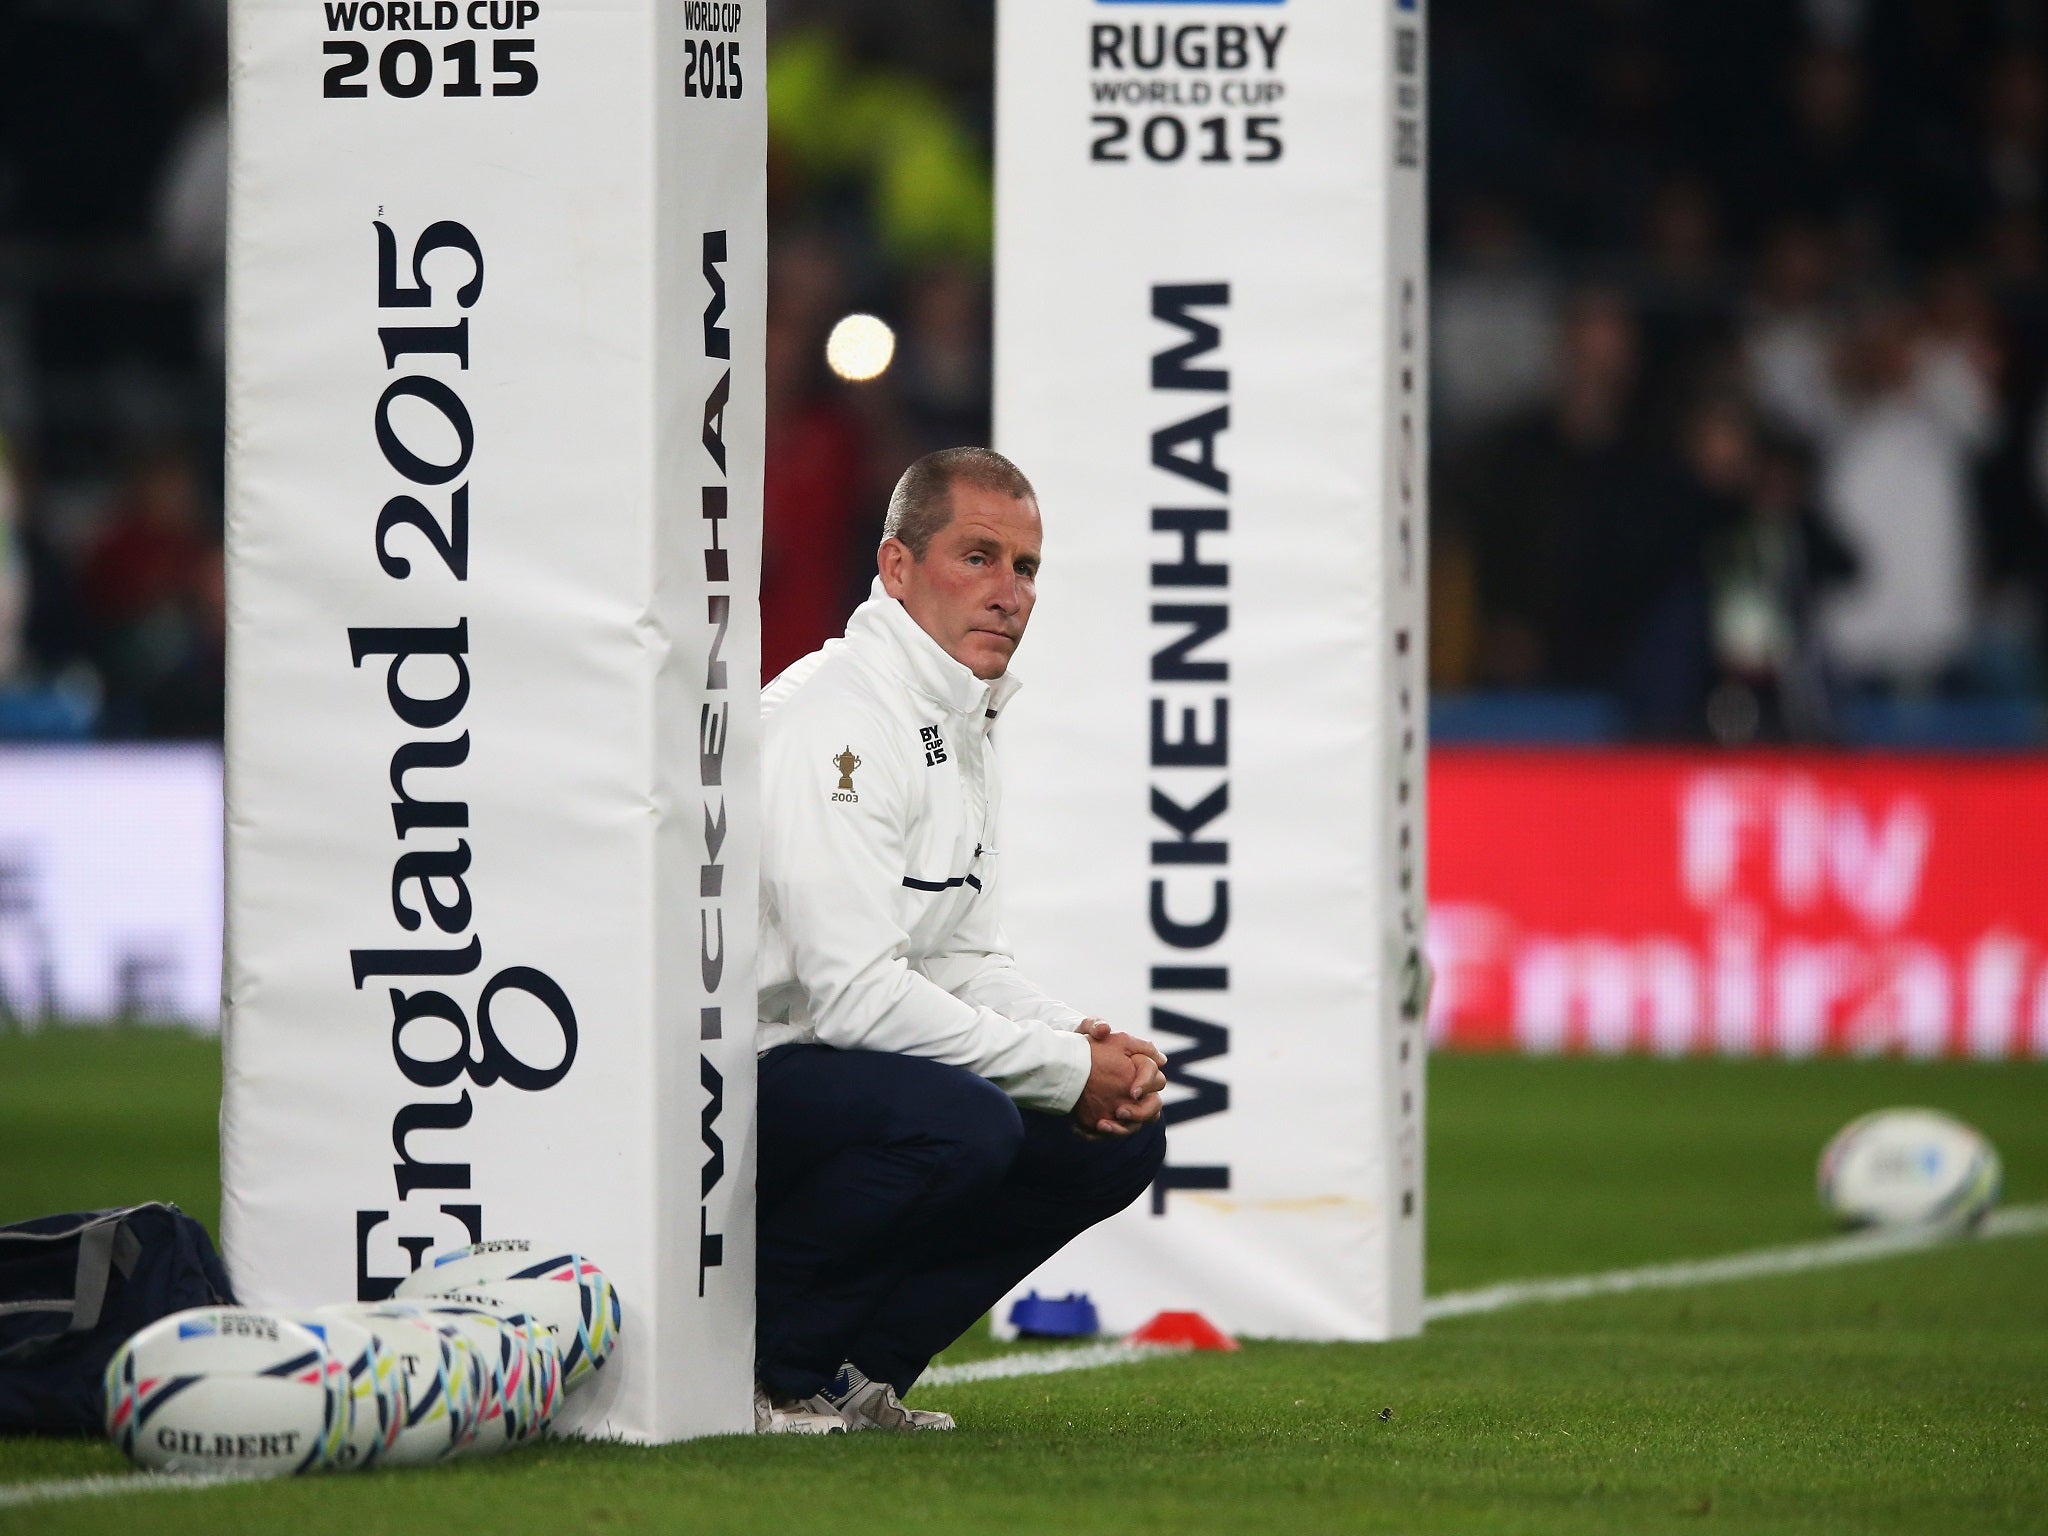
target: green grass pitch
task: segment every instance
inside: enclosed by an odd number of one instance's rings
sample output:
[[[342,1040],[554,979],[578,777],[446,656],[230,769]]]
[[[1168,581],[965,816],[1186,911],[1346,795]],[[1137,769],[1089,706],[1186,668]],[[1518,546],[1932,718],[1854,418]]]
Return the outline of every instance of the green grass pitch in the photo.
[[[1420,1339],[1382,1346],[1251,1345],[1241,1355],[1193,1357],[923,1392],[962,1420],[954,1436],[787,1441],[733,1438],[652,1450],[568,1443],[447,1469],[0,1508],[0,1532],[277,1531],[303,1536],[451,1531],[624,1532],[1180,1533],[1197,1531],[1894,1533],[2048,1532],[2048,1237],[2032,1235],[1777,1279],[1534,1307],[1437,1323]],[[1819,1145],[1853,1114],[1886,1104],[1927,1103],[1972,1119],[2000,1145],[2011,1204],[2048,1200],[2048,1067],[1844,1062],[1611,1061],[1441,1057],[1431,1065],[1430,1292],[1500,1281],[1703,1256],[1826,1235],[1809,1183]],[[168,1196],[211,1223],[217,1211],[214,1127],[219,1058],[212,1044],[162,1032],[0,1034],[0,1218]],[[122,1472],[113,1451],[92,1442],[0,1441],[0,1485]]]

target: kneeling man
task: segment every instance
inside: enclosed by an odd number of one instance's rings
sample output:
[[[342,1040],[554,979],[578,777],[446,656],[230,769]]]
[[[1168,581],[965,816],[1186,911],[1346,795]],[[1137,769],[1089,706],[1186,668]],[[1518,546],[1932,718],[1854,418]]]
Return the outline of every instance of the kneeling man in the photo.
[[[763,843],[760,990],[757,1428],[777,1432],[952,1428],[951,1417],[900,1403],[933,1357],[1033,1269],[1083,1230],[1122,1209],[1151,1183],[1164,1157],[1161,1053],[1047,996],[1016,968],[998,917],[1000,791],[991,733],[1018,684],[1007,669],[1032,613],[1042,537],[1034,490],[1011,462],[988,449],[958,448],[927,456],[907,470],[890,500],[874,590],[839,639],[791,666],[763,696]],[[1076,880],[1086,879],[1086,850],[1068,850]]]

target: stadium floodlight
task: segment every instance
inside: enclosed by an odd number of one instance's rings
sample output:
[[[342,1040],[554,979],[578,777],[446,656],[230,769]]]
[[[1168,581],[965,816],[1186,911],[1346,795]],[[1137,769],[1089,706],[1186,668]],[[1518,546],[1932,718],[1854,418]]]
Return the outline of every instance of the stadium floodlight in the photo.
[[[829,335],[826,346],[826,361],[835,375],[850,382],[868,382],[881,376],[891,366],[896,348],[895,332],[886,322],[871,314],[855,313],[844,317],[836,323]]]

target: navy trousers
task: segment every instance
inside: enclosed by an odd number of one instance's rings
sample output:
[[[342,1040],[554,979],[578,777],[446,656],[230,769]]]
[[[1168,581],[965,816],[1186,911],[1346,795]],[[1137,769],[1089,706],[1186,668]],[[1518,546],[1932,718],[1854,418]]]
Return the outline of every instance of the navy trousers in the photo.
[[[907,1391],[931,1360],[1031,1271],[1085,1229],[1124,1208],[1150,1185],[1165,1157],[1165,1132],[1158,1122],[1126,1137],[1083,1140],[1064,1117],[1022,1110],[993,1084],[969,1071],[923,1058],[795,1044],[772,1049],[759,1062],[759,1178],[757,1376],[778,1399],[818,1393],[849,1360],[871,1378]]]

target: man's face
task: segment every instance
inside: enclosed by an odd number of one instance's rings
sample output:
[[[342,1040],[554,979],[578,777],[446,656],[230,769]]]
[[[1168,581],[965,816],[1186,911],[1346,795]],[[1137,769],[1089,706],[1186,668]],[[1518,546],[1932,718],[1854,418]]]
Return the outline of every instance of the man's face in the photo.
[[[884,590],[949,654],[985,682],[1002,676],[1024,633],[1035,601],[1035,582],[1040,563],[1041,523],[1035,502],[957,482],[951,487],[952,520],[933,537],[921,561],[898,539],[885,540],[877,555]]]

